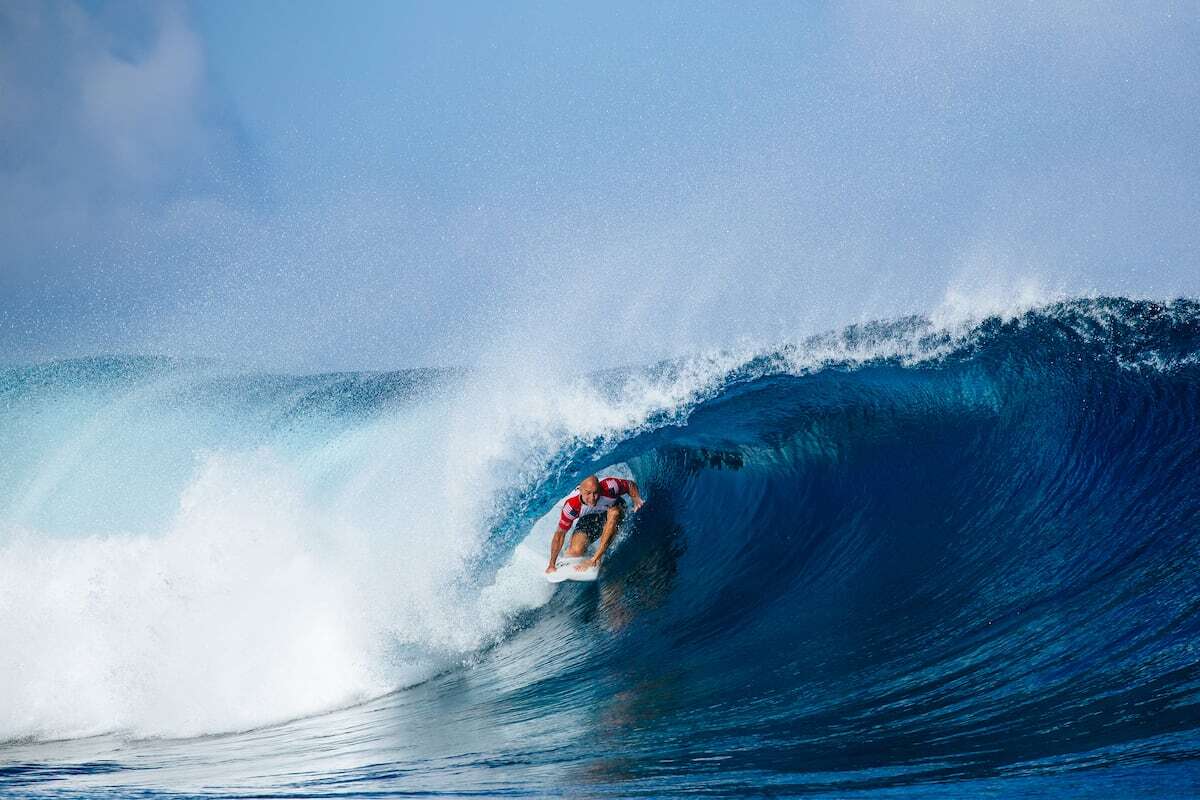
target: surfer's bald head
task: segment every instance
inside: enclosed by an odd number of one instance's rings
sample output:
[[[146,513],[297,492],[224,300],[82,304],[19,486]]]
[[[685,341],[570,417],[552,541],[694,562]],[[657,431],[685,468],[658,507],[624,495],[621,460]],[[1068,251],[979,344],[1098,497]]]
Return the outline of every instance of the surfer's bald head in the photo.
[[[587,505],[591,506],[595,504],[599,497],[600,483],[594,474],[588,476],[581,481],[579,485],[579,490],[582,501]]]

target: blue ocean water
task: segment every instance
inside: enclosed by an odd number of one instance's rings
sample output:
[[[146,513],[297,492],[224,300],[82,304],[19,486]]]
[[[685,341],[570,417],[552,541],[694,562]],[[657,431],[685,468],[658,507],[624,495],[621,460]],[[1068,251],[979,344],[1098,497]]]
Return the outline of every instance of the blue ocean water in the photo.
[[[0,370],[0,785],[3,796],[498,796],[1189,797],[1200,787],[1200,303],[1079,299],[953,326],[918,317],[857,326],[770,349],[724,352],[542,384],[451,369],[307,376],[253,374],[207,363],[135,358],[61,362]],[[537,523],[586,473],[628,469],[649,502],[625,523],[599,584],[546,584]]]

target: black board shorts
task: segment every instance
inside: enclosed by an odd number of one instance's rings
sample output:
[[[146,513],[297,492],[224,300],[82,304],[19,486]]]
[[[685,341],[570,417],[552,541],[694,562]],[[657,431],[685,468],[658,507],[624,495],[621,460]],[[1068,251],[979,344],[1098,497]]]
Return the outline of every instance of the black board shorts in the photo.
[[[575,524],[574,533],[582,533],[590,539],[598,536],[602,533],[607,516],[606,512],[588,514],[580,517]],[[619,499],[613,507],[619,508],[624,512],[626,505],[624,499]]]

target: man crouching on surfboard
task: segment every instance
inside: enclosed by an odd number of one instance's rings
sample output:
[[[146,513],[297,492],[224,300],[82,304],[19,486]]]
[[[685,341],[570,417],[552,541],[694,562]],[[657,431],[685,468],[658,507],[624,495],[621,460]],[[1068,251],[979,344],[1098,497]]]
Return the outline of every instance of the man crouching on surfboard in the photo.
[[[637,512],[643,504],[636,482],[610,476],[601,480],[594,475],[590,475],[581,481],[577,489],[568,496],[563,503],[558,527],[552,539],[549,565],[545,572],[550,573],[555,571],[558,556],[563,544],[566,533],[578,519],[578,524],[568,547],[567,555],[574,557],[583,556],[603,521],[603,529],[597,551],[591,559],[579,563],[574,569],[582,571],[599,566],[623,516],[625,507],[624,495],[628,494],[633,502],[633,511]]]

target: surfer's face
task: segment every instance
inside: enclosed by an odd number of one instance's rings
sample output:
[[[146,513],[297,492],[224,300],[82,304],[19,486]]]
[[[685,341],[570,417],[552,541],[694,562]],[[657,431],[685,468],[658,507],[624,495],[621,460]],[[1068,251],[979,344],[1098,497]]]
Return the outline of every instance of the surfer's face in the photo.
[[[599,486],[596,484],[581,484],[579,488],[581,499],[585,505],[594,506],[599,496]]]

